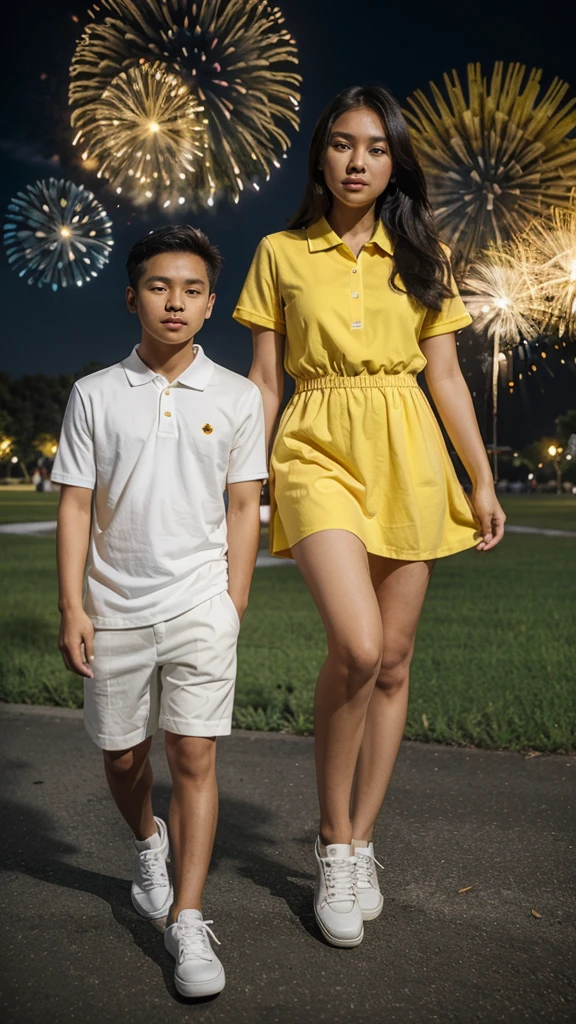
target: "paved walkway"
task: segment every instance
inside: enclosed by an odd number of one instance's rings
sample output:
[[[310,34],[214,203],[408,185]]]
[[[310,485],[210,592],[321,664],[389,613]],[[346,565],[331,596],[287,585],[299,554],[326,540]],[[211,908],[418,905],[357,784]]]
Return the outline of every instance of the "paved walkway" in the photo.
[[[174,995],[171,959],[165,954],[161,933],[134,913],[129,900],[130,841],[107,793],[99,753],[86,738],[78,712],[3,706],[0,711],[4,790],[0,855],[5,873],[1,888],[5,909],[1,921],[4,1024],[166,1024],[195,1021],[205,1024],[426,1024],[521,1024],[569,1024],[576,1012],[571,981],[575,953],[573,813],[576,761],[566,756],[536,757],[404,743],[377,838],[386,902],[382,918],[367,925],[364,944],[355,950],[334,950],[322,942],[311,913],[312,851],[316,822],[312,740],[295,737],[239,732],[219,742],[221,817],[204,907],[220,940],[229,984],[219,998],[192,1005]],[[167,815],[169,780],[159,738],[155,754],[157,813]]]

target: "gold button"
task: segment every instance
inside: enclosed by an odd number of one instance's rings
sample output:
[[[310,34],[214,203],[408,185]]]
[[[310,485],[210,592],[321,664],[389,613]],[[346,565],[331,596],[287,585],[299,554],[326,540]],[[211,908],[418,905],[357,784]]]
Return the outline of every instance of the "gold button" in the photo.
[[[166,389],[164,393],[165,393],[166,396],[170,395],[170,389],[168,389],[170,388]]]
[[[352,271],[353,274],[356,274],[357,272],[357,268],[354,268]]]
[[[165,411],[164,415],[167,417],[171,417],[171,415],[172,415],[170,411]]]

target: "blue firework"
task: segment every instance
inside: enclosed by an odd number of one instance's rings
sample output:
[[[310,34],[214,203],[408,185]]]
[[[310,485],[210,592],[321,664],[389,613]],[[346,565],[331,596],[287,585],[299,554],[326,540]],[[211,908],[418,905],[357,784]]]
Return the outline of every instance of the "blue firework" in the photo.
[[[81,286],[90,282],[108,262],[113,244],[112,224],[105,210],[90,191],[69,181],[51,178],[29,185],[10,202],[4,229],[4,241],[10,266],[29,284],[48,285],[54,290],[72,285]]]

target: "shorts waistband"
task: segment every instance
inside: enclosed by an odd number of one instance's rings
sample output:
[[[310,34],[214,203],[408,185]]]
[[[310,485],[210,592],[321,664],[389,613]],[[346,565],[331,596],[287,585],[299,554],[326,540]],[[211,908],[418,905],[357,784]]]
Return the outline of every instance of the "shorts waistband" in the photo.
[[[419,388],[415,374],[403,373],[383,374],[346,376],[337,374],[305,379],[296,379],[295,393],[304,391],[321,390],[328,388],[372,388],[395,387],[406,387]]]

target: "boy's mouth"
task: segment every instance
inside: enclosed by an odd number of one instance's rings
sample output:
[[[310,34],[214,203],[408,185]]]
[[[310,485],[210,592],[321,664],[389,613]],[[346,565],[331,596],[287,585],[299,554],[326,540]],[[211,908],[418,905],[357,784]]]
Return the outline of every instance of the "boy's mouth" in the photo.
[[[178,317],[171,317],[162,321],[162,324],[170,328],[175,329],[186,325],[185,321]]]

